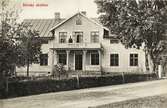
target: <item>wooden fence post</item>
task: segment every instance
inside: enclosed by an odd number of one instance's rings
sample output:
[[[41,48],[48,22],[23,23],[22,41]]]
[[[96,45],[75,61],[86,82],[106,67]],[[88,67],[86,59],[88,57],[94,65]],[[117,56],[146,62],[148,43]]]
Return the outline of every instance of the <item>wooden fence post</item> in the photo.
[[[125,79],[124,72],[122,72],[122,83],[125,83]]]
[[[78,89],[80,86],[79,82],[80,84],[79,79],[79,73],[77,72],[78,73],[76,79],[77,77],[77,85]]]

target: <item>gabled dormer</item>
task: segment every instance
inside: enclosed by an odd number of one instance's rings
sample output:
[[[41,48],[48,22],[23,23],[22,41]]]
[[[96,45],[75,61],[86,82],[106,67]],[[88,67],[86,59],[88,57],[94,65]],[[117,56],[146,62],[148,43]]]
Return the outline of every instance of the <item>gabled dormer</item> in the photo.
[[[79,12],[75,14],[67,19],[63,21],[57,25],[50,29],[50,31],[56,33],[54,34],[55,38],[55,42],[58,43],[100,43],[100,42],[103,38],[104,32],[106,36],[107,34],[105,33],[110,31],[105,27],[101,25],[101,24],[97,22],[97,19],[89,18],[86,16],[86,12]]]

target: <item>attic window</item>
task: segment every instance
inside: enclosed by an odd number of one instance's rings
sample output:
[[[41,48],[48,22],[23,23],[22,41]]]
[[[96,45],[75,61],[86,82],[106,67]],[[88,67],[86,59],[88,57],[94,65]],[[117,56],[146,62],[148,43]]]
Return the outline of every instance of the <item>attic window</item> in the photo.
[[[80,18],[79,17],[76,21],[76,25],[82,25],[82,22]]]

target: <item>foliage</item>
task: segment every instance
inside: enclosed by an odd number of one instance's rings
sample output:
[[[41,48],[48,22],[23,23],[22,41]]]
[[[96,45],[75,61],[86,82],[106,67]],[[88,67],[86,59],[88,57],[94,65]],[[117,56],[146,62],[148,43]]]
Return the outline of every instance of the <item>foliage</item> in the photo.
[[[0,13],[1,18],[0,25],[0,68],[1,66],[0,71],[1,77],[11,76],[13,74],[15,65],[17,61],[17,59],[19,52],[16,52],[19,50],[17,50],[19,46],[14,40],[12,37],[14,34],[15,29],[14,29],[16,17],[13,17],[11,20],[11,16],[17,16],[17,14],[15,10],[10,10],[8,6],[9,4],[9,0],[1,0],[0,3],[1,3],[0,6],[2,6],[2,11]]]
[[[12,41],[0,39],[0,65],[1,69],[0,67],[1,76],[8,76],[12,74],[11,71],[13,67],[16,60],[15,58],[17,57],[17,53],[16,50],[12,50],[15,49],[16,49],[16,45],[15,44],[14,46]]]
[[[30,25],[26,25],[22,23],[21,24],[17,22],[19,9],[15,9],[16,5],[12,6],[10,5],[14,2],[10,0],[1,0],[0,6],[2,6],[2,11],[0,14],[1,21],[0,24],[0,67],[0,72],[1,76],[5,75],[11,72],[14,72],[14,68],[17,66],[23,66],[27,65],[27,72],[29,72],[29,64],[33,63],[38,61],[40,59],[38,59],[41,52],[40,50],[41,46],[41,43],[39,39],[39,35],[37,31],[33,30],[30,29]]]
[[[57,64],[54,66],[52,76],[55,77],[59,77],[57,78],[62,79],[60,78],[66,76],[67,78],[68,73],[67,72],[64,68],[64,65],[62,64],[58,64],[60,63]]]
[[[9,83],[9,93],[8,98],[13,97],[24,96],[29,95],[33,95],[43,93],[54,92],[61,91],[78,89],[77,80],[76,78],[70,78],[72,79],[68,79],[54,80],[53,79],[37,80],[25,81],[13,82]],[[121,75],[117,75],[115,76],[111,76],[101,77],[103,76],[97,77],[80,77],[80,84],[79,89],[82,88],[86,88],[102,86],[111,85],[122,84],[122,77]],[[131,83],[136,82],[149,80],[153,80],[156,78],[155,75],[156,74],[125,74],[125,83]],[[0,92],[0,98],[4,98],[4,96],[3,92]]]
[[[28,29],[30,27],[24,27],[24,25],[21,31],[20,29],[17,33],[17,38],[19,42],[20,47],[19,51],[22,52],[19,54],[21,54],[18,59],[19,60],[18,65],[19,66],[23,66],[27,65],[27,76],[29,76],[29,64],[36,63],[40,62],[39,61],[39,59],[41,52],[41,46],[42,44],[39,38],[39,36],[38,32],[34,30]]]
[[[143,42],[145,46],[146,55],[148,54],[150,55],[154,65],[156,64],[157,58],[160,54],[165,48],[165,43],[161,41],[164,36],[167,24],[167,1],[165,0],[97,0],[95,1],[98,7],[98,12],[100,15],[100,19],[103,25],[108,27],[112,33],[116,34],[121,41],[127,48],[135,45],[138,49],[142,46]]]

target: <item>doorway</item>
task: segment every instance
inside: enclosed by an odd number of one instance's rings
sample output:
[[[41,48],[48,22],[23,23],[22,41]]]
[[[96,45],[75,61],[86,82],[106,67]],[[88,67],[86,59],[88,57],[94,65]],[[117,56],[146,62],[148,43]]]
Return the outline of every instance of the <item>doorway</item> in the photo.
[[[75,70],[82,70],[82,54],[75,54]]]

